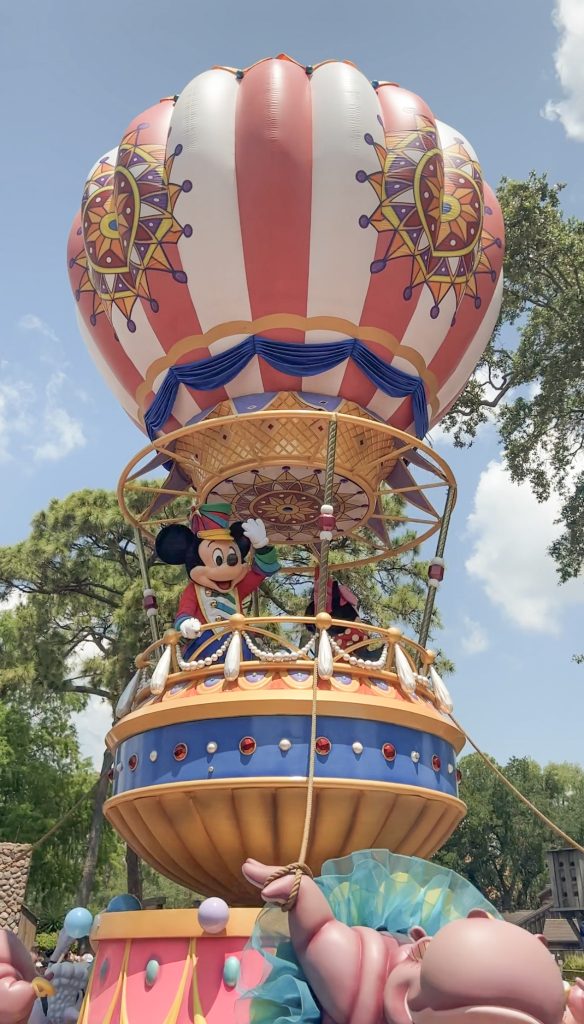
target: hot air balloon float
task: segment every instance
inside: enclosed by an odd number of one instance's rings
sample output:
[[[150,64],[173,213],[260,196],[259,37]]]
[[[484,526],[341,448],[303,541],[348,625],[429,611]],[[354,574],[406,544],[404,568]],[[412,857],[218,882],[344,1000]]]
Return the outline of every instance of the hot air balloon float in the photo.
[[[470,884],[428,861],[464,817],[456,759],[465,738],[450,716],[452,702],[427,645],[434,595],[444,572],[444,541],[457,490],[451,470],[423,438],[457,400],[491,336],[501,303],[504,230],[500,209],[466,137],[437,119],[423,99],[391,82],[369,81],[351,62],[327,61],[307,68],[282,54],[243,70],[215,66],[131,121],[117,148],[103,154],[89,173],[68,243],[69,270],[81,334],[102,374],[148,443],[123,471],[118,491],[123,514],[164,562],[186,566],[186,585],[173,629],[158,635],[155,595],[145,574],[144,602],[152,627],[152,644],[136,656],[136,673],[123,693],[107,741],[115,760],[106,816],[127,843],[155,869],[205,897],[198,910],[138,910],[123,900],[94,922],[91,937],[96,957],[80,1019],[85,1024],[323,1021],[327,1024],[425,1024],[446,1011],[484,1021],[495,1005],[503,1018],[559,1024],[565,1003],[559,971],[537,938],[505,924]],[[437,535],[420,637],[413,639],[391,623],[356,622],[358,599],[335,578],[340,538],[354,540],[352,569],[391,558]],[[273,572],[299,572],[315,585],[306,616],[260,616],[254,592]],[[258,917],[259,891],[272,909]]]

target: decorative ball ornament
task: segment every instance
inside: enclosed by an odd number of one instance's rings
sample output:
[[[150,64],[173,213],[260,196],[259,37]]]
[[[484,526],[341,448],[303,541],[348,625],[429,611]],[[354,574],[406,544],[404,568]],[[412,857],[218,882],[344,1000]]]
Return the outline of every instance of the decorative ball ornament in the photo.
[[[279,742],[278,746],[281,751],[285,753],[290,750],[292,746],[292,742],[287,738],[282,738]]]
[[[237,984],[239,980],[241,969],[240,960],[235,956],[230,956],[226,958],[223,970],[223,978],[225,985],[228,989],[233,989]]]
[[[74,939],[80,939],[89,935],[92,927],[94,918],[90,911],[86,908],[82,907],[76,907],[69,911],[64,920],[64,929],[67,935]]]
[[[149,759],[152,763],[156,762],[158,758],[158,754],[156,750],[152,750],[149,755]]]
[[[354,753],[358,756],[362,754],[364,749],[363,744],[359,741],[355,741],[352,745],[352,749]]]
[[[411,752],[411,759],[414,764],[415,764],[419,763],[420,759],[420,754],[419,752],[415,750]]]
[[[140,900],[132,894],[126,893],[115,896],[111,899],[106,908],[107,912],[117,912],[138,911],[142,909],[142,906]]]
[[[209,741],[206,746],[206,751],[210,756],[216,753],[218,749],[218,744],[214,741]]]
[[[204,900],[198,909],[198,921],[202,929],[208,934],[218,934],[224,930],[229,919],[230,912],[228,904],[222,899],[218,897],[211,897]]]
[[[145,979],[147,987],[151,987],[155,984],[160,968],[159,961],[153,958],[148,961],[145,971]]]

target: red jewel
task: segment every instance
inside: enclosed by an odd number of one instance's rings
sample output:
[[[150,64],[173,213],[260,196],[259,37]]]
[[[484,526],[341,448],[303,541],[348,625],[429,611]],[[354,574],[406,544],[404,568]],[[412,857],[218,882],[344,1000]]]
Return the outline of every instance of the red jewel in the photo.
[[[249,736],[245,736],[247,737],[242,738],[239,744],[239,748],[241,753],[246,756],[251,756],[255,752],[257,744],[254,738]]]
[[[182,742],[175,745],[173,752],[173,756],[176,761],[183,761],[186,757],[188,753],[188,746]]]
[[[328,738],[324,737],[318,737],[315,742],[315,749],[317,754],[325,756],[329,754],[332,748],[332,743]]]
[[[392,762],[395,760],[397,751],[393,744],[388,742],[382,745],[382,752],[383,756],[388,762]]]
[[[457,768],[456,771],[456,780],[459,784],[462,780],[462,774],[461,770]]]
[[[432,767],[434,771],[439,772],[441,768],[441,758],[436,754],[432,756]]]
[[[131,772],[136,770],[138,763],[138,757],[136,754],[132,754],[129,758],[128,762],[128,766]]]
[[[114,771],[113,767],[109,770],[108,774],[108,778],[110,782],[113,781],[114,777]]]

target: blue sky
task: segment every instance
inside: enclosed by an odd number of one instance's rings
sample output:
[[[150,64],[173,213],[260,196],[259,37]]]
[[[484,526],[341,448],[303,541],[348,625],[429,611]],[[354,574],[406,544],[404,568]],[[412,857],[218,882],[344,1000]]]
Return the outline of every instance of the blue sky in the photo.
[[[493,0],[489,3],[421,0],[368,7],[345,0],[251,0],[247,2],[179,0],[167,5],[144,0],[104,0],[98,5],[23,0],[0,10],[0,83],[4,104],[2,121],[4,198],[2,218],[0,332],[0,457],[5,483],[0,496],[0,544],[9,544],[25,537],[31,516],[51,499],[83,487],[113,487],[125,464],[144,441],[106,389],[77,334],[65,263],[66,238],[86,174],[98,156],[117,142],[130,119],[159,98],[180,91],[192,77],[216,63],[238,66],[284,51],[308,64],[333,56],[352,59],[369,77],[396,81],[423,96],[439,118],[459,128],[471,140],[493,185],[504,175],[524,178],[533,167],[567,183],[563,201],[567,212],[584,217],[584,87],[578,73],[584,59],[582,0]],[[541,760],[582,760],[581,736],[583,670],[570,661],[573,652],[584,648],[582,621],[584,587],[581,580],[560,589],[545,551],[553,536],[554,506],[539,507],[526,489],[512,486],[501,464],[495,431],[487,426],[472,451],[457,452],[438,434],[435,442],[456,473],[461,491],[447,550],[448,572],[438,598],[445,625],[439,642],[456,662],[457,674],[450,681],[458,716],[471,734],[498,758],[529,753]],[[82,736],[87,750],[96,751],[106,715],[83,719]]]

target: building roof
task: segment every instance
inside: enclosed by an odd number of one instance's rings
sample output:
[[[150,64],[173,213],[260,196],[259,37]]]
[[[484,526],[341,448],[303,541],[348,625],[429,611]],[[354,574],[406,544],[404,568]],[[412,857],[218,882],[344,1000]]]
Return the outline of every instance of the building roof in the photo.
[[[547,941],[550,945],[557,945],[579,947],[579,942],[568,921],[562,918],[547,918],[545,923],[544,934]]]
[[[32,852],[31,846],[27,844],[0,843],[0,928],[5,928],[17,932],[29,875]]]
[[[508,922],[520,926],[525,921],[533,915],[534,911],[532,910],[520,910],[518,911],[504,913],[503,917]]]
[[[579,942],[568,921],[563,917],[550,916],[551,907],[541,907],[535,910],[531,909],[519,910],[502,914],[504,919],[508,922],[524,928],[534,933],[542,931],[550,947],[579,948]]]

